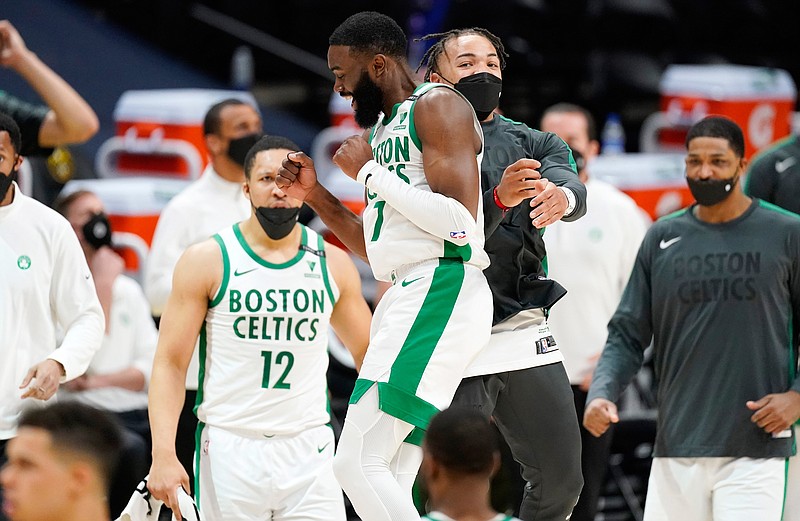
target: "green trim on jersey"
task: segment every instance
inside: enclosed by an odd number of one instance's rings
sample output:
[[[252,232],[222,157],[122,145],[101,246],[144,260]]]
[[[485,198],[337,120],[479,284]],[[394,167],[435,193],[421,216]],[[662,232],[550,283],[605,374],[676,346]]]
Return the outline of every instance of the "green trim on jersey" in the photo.
[[[794,144],[797,135],[791,134],[777,141],[770,146],[758,152],[752,157],[748,169],[748,173],[765,157],[780,149],[788,146]],[[750,175],[746,175],[744,181],[743,190],[745,194],[750,195],[750,187],[752,176]]]
[[[352,392],[348,404],[356,404],[371,387],[376,383],[375,381],[359,378],[355,382],[353,391]]]
[[[204,321],[200,331],[199,342],[199,351],[198,355],[199,361],[198,387],[193,411],[196,416],[205,394],[203,393],[205,376],[206,371],[205,368],[207,349],[207,342],[206,323]],[[195,501],[198,506],[200,503],[200,468],[201,438],[202,432],[205,426],[204,422],[198,421],[195,437],[195,463],[194,467],[195,481]]]
[[[395,104],[392,108],[392,110],[388,117],[385,115],[381,122],[384,126],[388,125],[397,114],[399,108],[405,100]]]
[[[768,210],[771,210],[784,215],[790,216],[796,219],[800,219],[800,215],[797,214],[767,201],[761,199],[757,199],[759,206]]]
[[[422,152],[422,144],[417,132],[414,117],[414,109],[418,98],[412,102],[408,112],[409,130],[409,135],[419,151]],[[429,83],[422,83],[415,88],[412,95],[421,96],[427,92],[438,86],[445,86],[441,84],[427,82]]]
[[[685,207],[687,208],[682,208],[671,213],[664,215],[657,219],[657,221],[663,221],[672,219],[680,216],[688,212],[689,211],[689,207]]]
[[[221,251],[223,263],[223,275],[221,283],[214,298],[209,302],[209,308],[217,306],[224,297],[229,280],[230,274],[230,262],[228,253],[220,234],[216,234],[212,237],[218,244]]]
[[[204,422],[198,422],[195,434],[195,444],[194,467],[194,498],[196,506],[200,504],[200,493],[201,489],[200,482],[200,463],[201,445],[202,433],[206,425]]]
[[[268,262],[257,255],[247,242],[243,236],[238,223],[233,226],[234,234],[240,244],[249,257],[261,265],[271,269],[284,269],[292,266],[301,260],[305,253],[304,248],[299,248],[295,257],[283,263],[277,264]],[[300,225],[302,230],[301,245],[307,245],[307,233],[306,228],[302,225]]]
[[[440,412],[435,406],[417,396],[412,392],[398,385],[388,382],[378,382],[378,397],[379,401],[378,408],[388,414],[421,429],[426,430],[432,416]]]
[[[204,397],[203,394],[205,375],[206,371],[205,364],[207,352],[207,339],[206,322],[204,321],[199,332],[198,355],[199,362],[198,375],[198,386],[195,403],[193,410],[195,417]]]
[[[577,164],[574,159],[571,148],[567,144],[560,136],[557,136],[564,144],[569,151],[569,164],[574,172],[578,174]],[[496,113],[493,115],[513,125],[522,126],[526,124],[516,121]],[[546,134],[541,130],[528,127],[532,132],[540,134]]]
[[[324,240],[321,234],[317,234],[318,250],[320,253],[319,257],[323,280],[325,286],[332,305],[333,306],[337,303],[331,285],[327,265],[327,257],[326,259]],[[305,227],[304,232],[305,234]]]
[[[505,116],[496,113],[495,112],[494,117],[498,117],[503,120],[514,125],[519,125],[517,126],[525,125],[524,123],[513,120]],[[535,132],[542,133],[542,131],[537,129],[530,128],[530,131],[531,130]]]

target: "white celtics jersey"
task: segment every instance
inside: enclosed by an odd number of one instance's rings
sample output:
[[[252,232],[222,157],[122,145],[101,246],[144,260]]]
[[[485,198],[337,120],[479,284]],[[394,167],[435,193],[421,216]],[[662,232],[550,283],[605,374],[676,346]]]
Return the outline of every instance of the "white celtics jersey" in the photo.
[[[483,269],[489,265],[489,259],[483,249],[484,243],[482,198],[479,198],[476,233],[468,244],[460,247],[455,244],[435,236],[420,228],[388,204],[377,194],[367,189],[366,204],[362,217],[367,254],[375,277],[380,280],[389,281],[393,269],[400,266],[441,257],[460,258]],[[375,160],[416,189],[431,191],[423,167],[421,144],[414,125],[414,111],[416,100],[434,87],[451,88],[445,85],[432,83],[424,83],[417,87],[412,95],[394,108],[392,114],[381,119],[372,130],[370,142]],[[476,157],[479,172],[483,151],[483,134],[479,122],[474,117],[474,126],[481,138],[481,151]],[[480,176],[474,180],[480,190]]]
[[[200,365],[197,416],[201,422],[245,435],[257,437],[296,433],[329,422],[326,375],[329,319],[339,291],[328,268],[321,236],[303,226],[301,244],[296,257],[282,264],[272,264],[258,257],[246,242],[237,224],[213,236],[221,248],[224,265],[223,281],[209,308],[200,337]]]

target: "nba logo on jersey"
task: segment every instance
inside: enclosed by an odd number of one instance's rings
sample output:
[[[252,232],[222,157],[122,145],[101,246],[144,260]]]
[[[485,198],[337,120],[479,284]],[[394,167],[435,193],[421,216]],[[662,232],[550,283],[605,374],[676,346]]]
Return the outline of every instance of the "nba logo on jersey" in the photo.
[[[450,234],[451,239],[465,239],[467,236],[465,229],[460,231],[451,231]]]

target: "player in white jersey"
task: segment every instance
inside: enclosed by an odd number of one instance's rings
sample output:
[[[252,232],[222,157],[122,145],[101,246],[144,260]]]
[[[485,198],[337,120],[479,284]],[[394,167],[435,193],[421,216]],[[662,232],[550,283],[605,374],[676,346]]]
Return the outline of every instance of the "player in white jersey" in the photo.
[[[147,486],[156,498],[177,509],[177,488],[189,489],[188,476],[175,455],[174,443],[177,419],[183,400],[182,385],[198,333],[200,338],[200,381],[196,411],[199,421],[195,462],[197,504],[204,520],[345,520],[343,497],[332,472],[333,440],[327,409],[327,334],[329,323],[360,365],[368,342],[370,311],[362,295],[358,272],[346,252],[325,243],[319,235],[296,222],[301,202],[286,196],[274,183],[282,159],[299,148],[286,138],[265,135],[250,151],[245,162],[244,192],[252,204],[251,217],[186,250],[175,268],[173,288],[163,315],[150,389],[150,412],[153,435],[153,464]]]
[[[489,340],[492,310],[491,294],[482,271],[489,263],[484,248],[479,167],[483,145],[481,129],[469,104],[459,92],[446,86],[417,85],[406,58],[407,39],[396,22],[377,12],[364,12],[351,16],[334,31],[329,40],[328,63],[336,78],[334,90],[342,96],[351,97],[357,123],[372,133],[346,139],[333,158],[342,171],[365,186],[367,205],[362,219],[351,212],[318,183],[312,162],[304,153],[290,154],[283,163],[278,182],[290,195],[305,200],[351,250],[369,261],[377,279],[394,282],[376,309],[368,352],[354,390],[334,464],[336,475],[360,516],[371,521],[407,520],[419,517],[409,494],[422,457],[418,446],[402,443],[405,439],[418,445],[432,415],[449,404],[468,364]]]

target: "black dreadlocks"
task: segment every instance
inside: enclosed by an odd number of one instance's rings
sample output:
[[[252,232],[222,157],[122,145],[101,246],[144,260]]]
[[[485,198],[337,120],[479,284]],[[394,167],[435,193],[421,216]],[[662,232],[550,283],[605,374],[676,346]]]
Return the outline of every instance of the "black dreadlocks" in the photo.
[[[501,39],[486,29],[479,27],[471,27],[473,28],[455,29],[445,32],[429,34],[414,40],[417,41],[424,41],[434,39],[438,40],[424,55],[415,71],[417,73],[424,64],[426,68],[424,80],[429,82],[431,72],[436,72],[436,65],[440,57],[444,52],[445,46],[447,42],[458,37],[473,34],[483,36],[493,45],[497,52],[500,63],[501,70],[505,68],[507,54]]]

